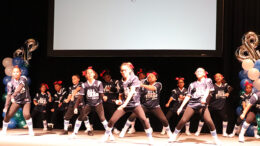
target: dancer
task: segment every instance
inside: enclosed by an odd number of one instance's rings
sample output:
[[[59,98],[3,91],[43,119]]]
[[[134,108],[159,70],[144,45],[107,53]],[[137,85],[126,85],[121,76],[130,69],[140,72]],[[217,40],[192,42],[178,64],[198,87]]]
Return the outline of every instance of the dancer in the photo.
[[[246,117],[246,118],[245,122],[244,122],[239,135],[239,142],[243,142],[245,141],[244,136],[245,133],[250,124],[256,120],[256,115],[259,114],[260,114],[260,92],[258,91],[259,92],[255,93],[250,97],[248,105],[245,108],[240,116],[241,121],[242,120]],[[254,126],[254,133],[256,138],[260,138],[260,137],[257,133],[257,126]]]
[[[13,70],[12,71],[12,78],[10,82],[8,82],[7,87],[8,91],[7,92],[7,96],[5,106],[3,110],[3,112],[5,112],[6,113],[3,121],[3,125],[1,133],[1,135],[6,135],[8,124],[10,120],[14,115],[16,112],[20,107],[23,109],[23,113],[24,119],[25,119],[28,126],[30,136],[34,136],[33,128],[32,119],[30,115],[31,97],[30,98],[29,87],[27,82],[27,78],[25,76],[21,76],[21,70],[18,66],[14,66]]]
[[[170,121],[170,119],[173,115],[177,115],[178,117],[177,112],[178,108],[180,107],[187,93],[187,89],[184,87],[185,83],[184,82],[184,78],[182,77],[176,77],[177,83],[178,88],[176,88],[172,90],[172,94],[170,98],[165,106],[165,107],[169,108],[172,101],[174,102],[172,107],[169,110],[166,115],[167,120]],[[186,135],[191,135],[189,130],[190,124],[190,122],[187,122],[185,125],[185,131]],[[186,108],[186,106],[185,106],[182,111],[180,115],[178,116],[181,118]],[[166,131],[165,132],[165,128],[163,128],[161,134],[164,135]]]
[[[80,76],[78,75],[74,75],[73,74],[72,79],[73,86],[69,87],[69,94],[67,98],[67,99],[64,100],[65,103],[69,103],[68,109],[65,114],[64,119],[64,131],[60,134],[63,135],[67,135],[68,133],[69,123],[74,114],[74,110],[75,102],[76,102],[78,97],[80,94],[79,92],[82,86],[82,83],[80,81]],[[84,106],[85,104],[83,100],[81,100],[78,108],[80,112],[79,116],[76,122],[77,123],[79,118],[82,121],[84,114],[83,116],[83,112]],[[88,119],[88,117],[86,121],[84,121],[84,122],[88,132],[88,135],[93,136],[93,133],[90,127],[90,124]]]
[[[100,72],[100,77],[102,77],[104,81],[103,83],[104,91],[104,98],[103,103],[104,109],[106,112],[105,114],[107,119],[109,119],[111,118],[113,114],[116,110],[118,106],[115,102],[118,98],[118,80],[116,80],[112,79],[112,78],[109,71],[107,70],[103,70],[101,74]],[[114,134],[118,134],[121,132],[117,129],[119,129],[118,122],[117,122],[114,127],[113,132]]]
[[[169,141],[171,141],[172,135],[172,133],[170,129],[169,124],[160,106],[160,93],[162,89],[162,84],[159,82],[157,82],[158,76],[158,75],[155,71],[151,71],[147,73],[147,81],[144,82],[144,84],[141,84],[141,94],[142,94],[141,98],[143,99],[142,106],[143,109],[145,113],[151,113],[158,117],[158,119],[162,122],[163,126],[169,137]],[[125,134],[127,129],[129,128],[129,123],[126,123],[119,136],[120,137],[124,137]],[[137,117],[135,113],[132,113],[130,117],[128,118],[127,122],[131,122],[135,121],[136,117]]]
[[[132,112],[136,114],[136,115],[140,120],[142,124],[149,139],[149,143],[153,145],[152,129],[151,131],[150,125],[146,118],[145,114],[140,104],[140,82],[137,76],[135,76],[133,70],[134,68],[132,64],[133,63],[127,62],[122,64],[120,68],[122,70],[120,71],[123,78],[122,79],[119,83],[120,90],[119,91],[119,98],[123,100],[123,102],[114,113],[110,120],[109,119],[108,127],[103,137],[102,136],[102,141],[107,141],[110,136],[110,140],[114,140],[111,131],[112,130],[115,123],[127,112]],[[127,124],[130,125],[131,121],[127,121],[126,125]]]
[[[147,78],[146,73],[144,70],[145,69],[140,68],[136,74],[141,82],[144,83],[145,80],[146,82],[146,76]],[[130,128],[129,128],[127,133],[130,134],[132,134],[136,132],[135,127],[136,117],[135,120],[131,122],[131,124]],[[147,117],[148,122],[149,122],[149,118]],[[151,128],[153,131],[152,127]],[[141,101],[142,103],[142,100]]]
[[[225,137],[229,136],[228,135],[226,132],[228,123],[228,118],[226,106],[226,98],[228,98],[232,89],[232,87],[228,85],[224,79],[224,77],[222,74],[218,73],[216,73],[214,77],[214,78],[216,82],[214,85],[214,92],[212,93],[212,97],[209,104],[209,110],[211,113],[214,112],[218,114],[221,118],[222,122],[222,127],[223,127],[222,131],[222,135]],[[200,133],[204,123],[203,121],[200,121],[198,129],[195,134],[197,137]]]
[[[181,119],[176,127],[174,132],[173,134],[174,140],[176,140],[178,134],[183,127],[184,125],[191,117],[195,112],[199,112],[210,129],[210,132],[215,141],[216,145],[221,145],[221,143],[218,138],[214,123],[213,122],[210,115],[208,108],[206,104],[207,97],[209,96],[210,91],[214,90],[213,84],[211,79],[207,78],[206,79],[207,73],[204,68],[198,68],[195,73],[196,76],[198,80],[190,84],[189,88],[188,89],[188,93],[185,98],[177,112],[179,115],[188,101],[189,101],[188,105]]]
[[[54,86],[56,93],[54,95],[53,106],[51,110],[52,114],[51,118],[51,122],[49,123],[48,124],[48,130],[52,130],[54,127],[54,125],[58,126],[57,122],[57,119],[61,117],[64,117],[65,111],[67,107],[67,103],[64,102],[64,100],[65,100],[67,96],[67,92],[65,88],[62,87],[62,83],[64,82],[60,81],[56,81],[54,82]]]
[[[76,103],[74,107],[74,113],[77,114],[78,112],[78,108],[79,104],[83,99],[84,101],[83,96],[86,98],[86,104],[83,110],[83,114],[84,116],[82,119],[80,118],[77,120],[74,128],[74,132],[72,134],[73,137],[77,134],[79,129],[81,125],[81,122],[87,120],[87,117],[89,113],[93,110],[95,110],[97,113],[99,117],[101,122],[106,130],[107,126],[107,122],[108,123],[105,118],[103,106],[102,101],[104,94],[103,86],[101,81],[95,79],[96,74],[92,67],[88,67],[83,73],[83,76],[85,76],[87,80],[84,84],[83,83],[81,89],[79,92],[80,96],[77,99]]]
[[[37,116],[38,115],[40,115],[41,119],[43,123],[43,128],[44,126],[43,130],[46,131],[47,129],[47,104],[51,102],[51,97],[52,99],[50,92],[46,90],[50,89],[49,88],[47,84],[43,83],[42,82],[40,89],[40,93],[36,93],[36,97],[33,100],[33,102],[35,106],[31,115],[33,118]]]

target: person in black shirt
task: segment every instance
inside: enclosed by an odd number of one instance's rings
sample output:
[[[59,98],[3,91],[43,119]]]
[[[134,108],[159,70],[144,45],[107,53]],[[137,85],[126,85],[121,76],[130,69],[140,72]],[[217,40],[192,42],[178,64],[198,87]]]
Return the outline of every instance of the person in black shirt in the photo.
[[[53,112],[51,117],[51,121],[52,122],[48,123],[48,130],[52,130],[54,127],[54,125],[58,126],[57,119],[59,119],[64,116],[65,112],[67,108],[67,103],[63,101],[65,100],[67,96],[67,92],[65,88],[62,87],[62,81],[55,81],[54,83],[54,87],[56,92],[53,97],[53,106],[51,110],[51,112]]]
[[[121,70],[122,79],[119,83],[119,88],[120,86],[119,93],[119,97],[122,102],[117,102],[118,104],[122,103],[121,104],[115,112],[109,121],[108,126],[104,135],[102,138],[102,141],[107,141],[110,136],[110,140],[114,140],[113,137],[112,132],[111,132],[114,125],[126,112],[131,112],[135,113],[140,120],[146,132],[149,139],[149,143],[153,144],[152,131],[149,123],[141,106],[140,101],[140,81],[137,76],[135,76],[133,71],[134,67],[133,67],[132,63],[128,62],[122,64],[120,68]]]
[[[228,123],[228,118],[226,106],[226,98],[228,98],[232,89],[232,87],[228,85],[224,79],[224,77],[222,74],[218,73],[216,73],[214,77],[216,82],[214,85],[214,91],[212,92],[212,96],[209,103],[209,109],[211,113],[215,112],[216,113],[220,116],[222,121],[223,133],[222,135],[225,137],[229,136],[228,135],[226,132],[227,127]],[[200,121],[200,125],[196,133],[196,137],[197,136],[199,135],[204,123],[205,122]]]
[[[46,131],[47,129],[47,104],[51,102],[51,95],[49,91],[47,91],[49,88],[47,84],[43,83],[42,82],[40,89],[40,93],[36,93],[36,95],[34,99],[33,98],[33,102],[35,106],[32,112],[32,116],[33,118],[39,115],[40,115],[41,119],[43,122],[43,128],[44,126],[43,130]]]
[[[165,106],[166,107],[168,108],[169,107],[171,102],[173,101],[173,105],[172,106],[169,110],[166,115],[167,120],[169,121],[172,116],[175,115],[179,117],[183,117],[182,116],[186,108],[186,105],[183,109],[180,116],[177,115],[177,111],[178,109],[181,105],[187,93],[187,89],[184,86],[184,78],[182,77],[176,77],[177,83],[178,88],[176,88],[172,90],[172,94],[170,98]],[[185,133],[188,135],[190,135],[189,126],[190,128],[190,122],[187,122],[185,125]],[[163,128],[161,134],[165,134],[165,128]]]
[[[8,124],[10,120],[14,115],[16,112],[20,107],[23,109],[23,113],[24,119],[25,119],[28,126],[29,131],[29,135],[34,136],[32,119],[30,115],[31,97],[30,98],[29,88],[28,84],[27,79],[25,76],[21,76],[21,69],[17,66],[15,66],[12,71],[12,78],[10,82],[8,82],[7,87],[7,94],[5,106],[3,110],[3,112],[5,112],[6,113],[3,121],[3,125],[1,133],[3,135],[5,135],[7,130]]]

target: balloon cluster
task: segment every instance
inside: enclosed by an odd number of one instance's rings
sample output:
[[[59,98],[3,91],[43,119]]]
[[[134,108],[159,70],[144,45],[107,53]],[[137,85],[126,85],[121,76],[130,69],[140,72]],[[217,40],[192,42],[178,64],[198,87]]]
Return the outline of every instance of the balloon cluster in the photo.
[[[14,57],[14,58],[7,57],[2,60],[2,64],[5,68],[5,75],[6,75],[3,79],[3,83],[5,86],[5,91],[6,93],[2,95],[2,100],[4,101],[6,100],[7,90],[7,86],[8,82],[10,82],[12,78],[12,71],[14,66],[19,66],[19,67],[21,70],[21,74],[22,76],[26,76],[27,78],[28,85],[30,85],[31,81],[28,75],[29,60],[31,59],[31,52],[32,52],[38,48],[38,42],[37,42],[33,39],[27,39],[24,45],[25,46],[18,49],[13,53]],[[19,109],[11,119],[8,125],[8,128],[23,128],[26,124],[26,123],[23,117],[22,110],[20,107]],[[4,111],[2,115],[4,118],[5,114]]]
[[[243,94],[246,84],[251,83],[253,86],[253,92],[260,91],[260,54],[259,50],[255,49],[258,47],[259,43],[259,39],[257,34],[251,31],[248,31],[242,38],[242,45],[236,50],[235,54],[237,58],[241,63],[242,61],[242,68],[244,69],[239,72],[239,78],[241,79],[240,86],[243,90],[239,92]],[[250,126],[246,132],[248,136],[253,136],[254,134],[252,126],[250,129]],[[238,107],[237,109],[237,113],[238,117],[240,115],[242,111],[242,107]],[[256,119],[259,120],[258,125],[260,128],[260,116],[257,116]],[[259,127],[258,130],[259,134],[260,133],[260,129]]]

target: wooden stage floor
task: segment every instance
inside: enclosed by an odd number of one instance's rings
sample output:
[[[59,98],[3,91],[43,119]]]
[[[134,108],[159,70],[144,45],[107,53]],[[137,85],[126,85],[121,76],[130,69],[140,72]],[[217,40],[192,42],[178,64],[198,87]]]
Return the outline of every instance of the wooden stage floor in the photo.
[[[50,132],[45,132],[40,129],[34,129],[36,136],[28,136],[27,129],[8,129],[6,136],[0,136],[0,146],[32,146],[36,145],[43,146],[78,146],[83,145],[92,146],[96,145],[97,146],[130,146],[134,145],[139,146],[144,145],[148,145],[148,140],[144,132],[137,132],[134,134],[127,134],[124,138],[120,138],[115,134],[115,141],[105,143],[100,141],[100,140],[104,133],[104,131],[94,131],[94,136],[89,136],[82,131],[81,130],[75,139],[70,137],[71,132],[67,135],[58,135],[63,130],[54,130]],[[210,146],[215,145],[212,138],[210,134],[202,134],[198,137],[192,135],[187,137],[183,132],[178,138],[178,142],[172,143],[168,143],[168,139],[167,135],[161,135],[158,131],[153,133],[155,144],[153,145],[160,146],[202,146]],[[221,140],[223,146],[260,146],[260,139],[256,139],[253,137],[245,137],[245,143],[238,142],[238,137],[230,138],[222,137],[222,135],[219,135],[219,139]]]

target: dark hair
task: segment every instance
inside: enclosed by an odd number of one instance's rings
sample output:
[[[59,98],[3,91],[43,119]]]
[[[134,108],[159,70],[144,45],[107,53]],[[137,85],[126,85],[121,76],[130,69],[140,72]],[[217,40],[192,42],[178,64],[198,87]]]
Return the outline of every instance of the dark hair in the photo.
[[[78,74],[74,74],[73,76],[72,74],[72,77],[75,76],[79,79],[80,79],[80,76]]]
[[[154,74],[157,79],[159,78],[159,74],[154,70],[149,70],[146,75],[146,76],[151,73]]]

